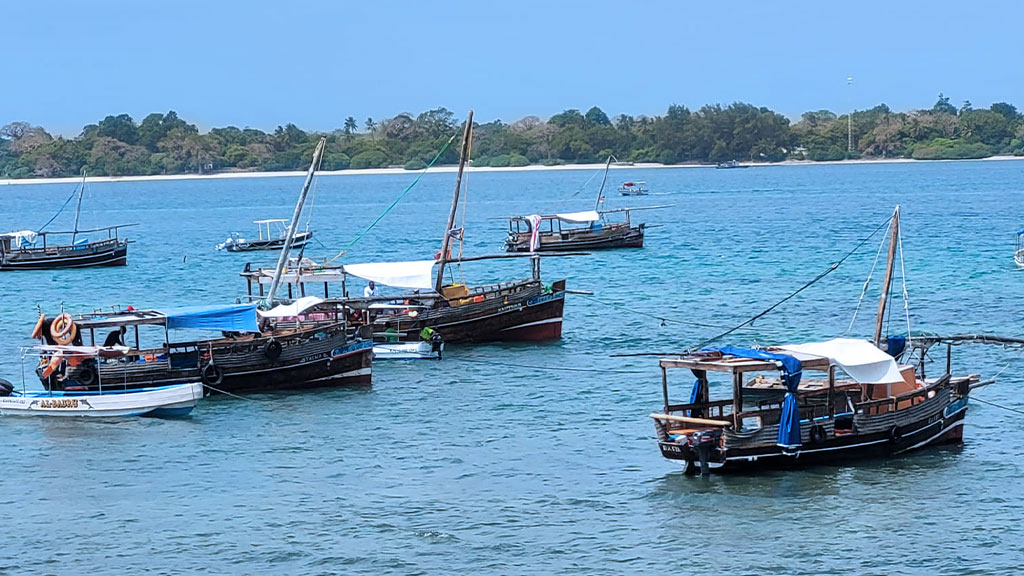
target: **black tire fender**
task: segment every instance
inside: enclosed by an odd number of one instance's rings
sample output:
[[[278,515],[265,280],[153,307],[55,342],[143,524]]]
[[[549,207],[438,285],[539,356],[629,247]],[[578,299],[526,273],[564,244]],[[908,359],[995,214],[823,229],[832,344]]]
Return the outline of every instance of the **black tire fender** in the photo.
[[[282,350],[282,346],[280,342],[274,339],[270,339],[264,347],[264,353],[265,357],[272,361],[276,361],[281,356]]]
[[[218,386],[222,382],[224,374],[223,369],[211,362],[204,367],[201,372],[201,379],[204,384],[210,386]]]
[[[827,431],[823,426],[819,424],[811,427],[809,434],[809,438],[811,443],[815,445],[820,445],[824,443],[827,439]]]

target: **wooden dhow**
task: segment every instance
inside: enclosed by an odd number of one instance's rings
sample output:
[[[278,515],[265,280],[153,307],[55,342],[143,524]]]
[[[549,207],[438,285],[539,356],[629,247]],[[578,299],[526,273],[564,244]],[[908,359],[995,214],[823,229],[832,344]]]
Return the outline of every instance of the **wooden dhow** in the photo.
[[[820,463],[845,463],[857,458],[894,456],[932,445],[961,442],[970,389],[980,381],[978,375],[952,376],[952,356],[948,347],[944,373],[932,378],[925,377],[925,354],[916,366],[897,364],[907,342],[902,337],[889,337],[882,351],[882,330],[899,233],[899,207],[891,219],[888,259],[873,340],[839,339],[795,345],[758,348],[723,347],[709,348],[677,357],[661,359],[663,410],[652,415],[662,456],[685,463],[687,472],[794,467]],[[688,369],[696,378],[686,402],[671,402],[669,371]],[[730,395],[712,400],[710,374],[725,374]],[[837,368],[848,375],[837,379]]]

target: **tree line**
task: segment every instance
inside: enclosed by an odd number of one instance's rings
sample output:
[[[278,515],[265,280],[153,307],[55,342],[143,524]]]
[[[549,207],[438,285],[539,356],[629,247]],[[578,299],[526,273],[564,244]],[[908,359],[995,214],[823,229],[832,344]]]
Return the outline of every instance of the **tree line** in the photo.
[[[600,162],[611,155],[622,161],[663,163],[714,163],[726,161],[775,162],[790,159],[817,161],[857,158],[891,158],[936,159],[981,158],[998,154],[1024,155],[1024,119],[1013,105],[1002,102],[976,109],[966,100],[958,109],[941,93],[932,108],[893,113],[885,104],[843,115],[827,110],[805,112],[796,123],[775,111],[745,103],[706,105],[695,111],[673,104],[663,116],[619,115],[613,119],[596,106],[584,112],[571,108],[544,120],[533,115],[508,124],[499,120],[474,126],[473,165],[494,167]],[[361,169],[400,166],[411,170],[424,168],[442,149],[437,164],[457,163],[457,145],[444,146],[457,133],[460,119],[443,107],[413,115],[405,113],[378,122],[368,117],[361,125],[350,115],[339,129],[326,134],[307,132],[290,123],[271,132],[232,126],[211,129],[205,134],[173,112],[149,114],[139,123],[125,113],[85,126],[75,138],[54,137],[42,127],[16,121],[0,128],[0,177],[15,178],[75,176],[82,174],[115,176],[196,173],[224,171],[272,171],[305,169],[319,136],[326,135],[328,143],[322,165],[323,170]]]

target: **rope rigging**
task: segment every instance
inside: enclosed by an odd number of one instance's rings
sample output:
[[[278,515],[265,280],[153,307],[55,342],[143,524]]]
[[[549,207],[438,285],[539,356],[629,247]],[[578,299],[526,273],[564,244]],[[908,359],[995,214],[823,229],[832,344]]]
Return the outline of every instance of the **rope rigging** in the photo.
[[[436,155],[419,174],[379,216],[336,255],[325,262],[327,264],[333,262],[345,254],[358,242],[364,237],[413,189],[423,176],[437,161],[444,153],[457,136],[457,133],[452,135]]]
[[[38,232],[41,232],[48,226],[60,215],[70,202],[78,193],[79,187],[77,184],[72,192],[63,204],[55,214],[43,225],[38,229]],[[79,185],[84,186],[84,181]]]
[[[796,290],[774,304],[747,320],[694,346],[690,347],[689,350],[698,350],[742,328],[751,324],[793,298],[834,271],[880,231],[889,226],[893,217],[891,216],[840,259]]]

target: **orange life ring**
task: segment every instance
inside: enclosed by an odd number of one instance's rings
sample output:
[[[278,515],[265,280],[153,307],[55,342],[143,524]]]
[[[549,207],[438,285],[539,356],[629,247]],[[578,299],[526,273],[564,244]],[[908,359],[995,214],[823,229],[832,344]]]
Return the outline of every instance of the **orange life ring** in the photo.
[[[66,345],[72,342],[77,334],[77,328],[70,314],[66,313],[62,313],[53,320],[50,331],[52,339],[61,345]]]
[[[42,329],[45,318],[45,314],[40,314],[36,324],[31,334],[31,339],[36,339],[41,338],[42,334]]]
[[[49,378],[58,368],[60,364],[63,359],[63,353],[57,350],[53,355],[46,368],[42,372],[42,378]]]

